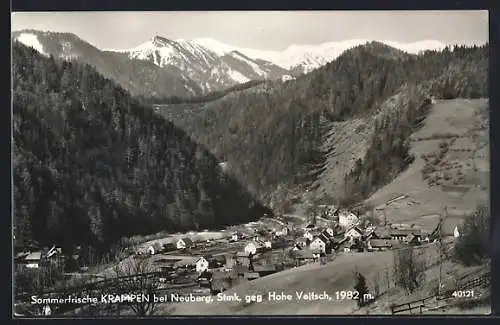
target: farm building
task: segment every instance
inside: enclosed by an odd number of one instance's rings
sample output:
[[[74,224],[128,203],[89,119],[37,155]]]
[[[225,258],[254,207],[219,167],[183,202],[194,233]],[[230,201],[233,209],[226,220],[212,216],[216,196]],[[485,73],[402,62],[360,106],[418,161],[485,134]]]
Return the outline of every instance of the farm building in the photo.
[[[407,236],[411,234],[419,238],[420,236],[420,231],[417,229],[391,229],[390,234],[390,235],[393,240],[397,240],[404,241]]]
[[[227,260],[228,260],[230,256],[229,257],[227,253],[222,253],[214,255],[212,257],[208,259],[209,263],[209,267],[214,268],[221,267],[227,264]]]
[[[326,236],[329,237],[333,237],[335,234],[334,230],[330,227],[326,228],[322,233]]]
[[[186,238],[182,238],[177,241],[176,244],[177,249],[184,249],[189,248],[193,246],[193,242],[190,238],[184,237]]]
[[[391,239],[391,235],[388,229],[386,228],[378,228],[374,230],[371,235],[370,238],[377,239]]]
[[[205,271],[199,275],[197,280],[201,288],[202,287],[211,287],[211,283],[213,278],[213,274],[211,272]]]
[[[255,242],[250,242],[245,246],[244,251],[247,255],[247,256],[251,255],[255,255],[257,251],[258,246],[257,245]]]
[[[272,247],[272,245],[271,241],[267,241],[269,240],[263,242],[263,244],[264,248],[269,249],[273,248]]]
[[[156,254],[155,253],[155,250],[153,246],[148,246],[146,249],[147,254],[152,255]]]
[[[345,242],[341,244],[341,248],[343,251],[344,252],[354,252],[358,251],[358,247],[359,248],[357,244],[353,242],[349,241],[345,241]]]
[[[207,281],[211,282],[213,278],[213,273],[208,271],[203,271],[198,277],[198,281]]]
[[[273,234],[278,237],[284,236],[287,236],[289,233],[289,229],[287,227],[284,227],[280,230],[278,230]]]
[[[309,224],[304,228],[307,230],[314,230],[316,227],[316,225],[311,223]]]
[[[311,250],[306,248],[307,249],[299,250],[294,252],[296,260],[300,262],[310,262],[315,260],[313,253]]]
[[[343,211],[338,214],[339,221],[338,221],[340,226],[345,229],[351,228],[359,223],[359,220],[357,216],[352,213],[348,211]]]
[[[306,231],[303,236],[304,238],[310,240],[308,241],[312,241],[314,236],[313,235],[310,231]]]
[[[372,239],[368,241],[367,246],[368,250],[371,251],[381,251],[391,249],[392,245],[390,241],[391,240],[381,239]]]
[[[311,243],[309,246],[312,251],[319,250],[317,251],[325,252],[326,250],[326,246],[327,242],[323,239],[319,237],[316,237]]]
[[[235,232],[237,233],[232,234],[230,240],[234,242],[238,241],[239,240],[243,239],[244,235],[240,232]]]
[[[24,259],[25,266],[28,268],[39,268],[42,257],[42,255],[41,251],[37,251],[39,252],[33,252],[26,256]]]
[[[347,238],[356,239],[360,239],[363,237],[364,233],[361,229],[355,226],[346,231],[344,236]]]
[[[167,252],[176,250],[177,249],[175,244],[171,242],[167,243],[164,243],[163,246],[163,251]]]
[[[199,273],[201,273],[208,270],[209,264],[209,263],[204,257],[200,257],[195,261],[196,271]]]
[[[296,242],[296,246],[300,249],[301,249],[308,245],[308,240],[305,238],[297,238],[295,244]]]
[[[419,237],[412,234],[409,234],[404,240],[405,243],[413,246],[418,245],[420,244],[420,240]]]
[[[236,263],[242,265],[249,266],[250,264],[250,256],[248,253],[244,252],[238,252],[236,255]],[[233,268],[234,270],[234,265]]]

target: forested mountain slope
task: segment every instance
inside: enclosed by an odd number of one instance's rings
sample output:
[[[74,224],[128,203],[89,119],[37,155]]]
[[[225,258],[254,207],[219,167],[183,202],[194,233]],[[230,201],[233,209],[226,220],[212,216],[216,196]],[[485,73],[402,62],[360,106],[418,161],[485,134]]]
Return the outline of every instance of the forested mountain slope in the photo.
[[[440,98],[469,97],[475,98],[487,95],[488,47],[457,47],[440,52],[428,51],[420,55],[408,55],[379,43],[371,43],[347,51],[334,61],[308,74],[286,83],[278,83],[266,91],[245,91],[199,106],[196,113],[183,120],[181,115],[174,122],[186,129],[196,139],[211,149],[220,159],[228,162],[232,172],[263,198],[280,185],[312,189],[318,188],[317,196],[344,196],[348,198],[354,194],[363,196],[385,183],[405,166],[409,159],[404,139],[413,125],[425,117],[425,100],[433,96]],[[375,176],[371,176],[373,167],[378,169]],[[374,166],[377,161],[388,162]],[[329,186],[321,179],[328,179]]]
[[[192,96],[201,95],[202,91],[197,82],[183,75],[182,71],[177,67],[171,66],[160,67],[151,62],[130,58],[124,53],[102,51],[75,35],[70,33],[45,32],[34,30],[25,30],[12,33],[12,39],[33,47],[43,55],[51,55],[55,58],[89,64],[104,76],[113,80],[133,95],[152,96]]]
[[[163,230],[171,231],[210,228],[254,220],[269,211],[260,204],[236,181],[219,170],[217,160],[205,149],[191,140],[184,132],[149,109],[142,106],[123,89],[100,75],[91,66],[45,58],[31,48],[15,43],[13,47],[13,160],[15,215],[15,239],[19,243],[35,240],[46,245],[57,244],[67,248],[77,244],[88,244],[103,250],[123,236],[156,232]]]

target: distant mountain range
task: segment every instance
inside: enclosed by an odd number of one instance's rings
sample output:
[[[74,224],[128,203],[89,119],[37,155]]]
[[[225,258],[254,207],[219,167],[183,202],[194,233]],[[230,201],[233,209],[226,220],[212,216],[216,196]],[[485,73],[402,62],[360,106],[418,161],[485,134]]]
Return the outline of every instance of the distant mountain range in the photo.
[[[279,79],[286,75],[300,75],[311,71],[335,59],[346,50],[370,41],[359,39],[325,43],[317,45],[293,45],[282,51],[270,51],[235,47],[209,38],[171,40],[160,36],[155,36],[150,40],[131,49],[99,49],[75,35],[68,33],[45,32],[33,30],[12,32],[12,39],[34,48],[40,53],[68,60],[77,60],[92,65],[103,75],[116,81],[133,95],[154,96],[166,97],[171,96],[179,96],[184,97],[197,96],[224,89],[252,80]],[[430,40],[406,44],[387,41],[382,43],[414,55],[423,50],[440,50],[446,46],[440,42]]]
[[[234,47],[209,38],[194,39],[190,41],[209,49],[221,55],[235,51],[246,54],[246,56],[271,62],[276,65],[293,72],[298,73],[307,73],[335,59],[346,50],[361,45],[371,42],[374,40],[360,39],[355,39],[336,42],[328,42],[316,45],[292,45],[282,51],[259,50],[255,49]],[[416,54],[421,51],[428,50],[442,50],[447,44],[433,40],[426,40],[412,43],[401,43],[390,41],[378,41],[380,42],[411,54]]]

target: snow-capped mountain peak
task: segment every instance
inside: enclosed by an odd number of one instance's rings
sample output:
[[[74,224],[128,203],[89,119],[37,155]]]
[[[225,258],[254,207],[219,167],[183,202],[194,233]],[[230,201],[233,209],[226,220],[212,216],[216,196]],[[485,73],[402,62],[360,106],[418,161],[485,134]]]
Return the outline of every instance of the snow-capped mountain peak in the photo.
[[[132,59],[147,60],[161,67],[174,66],[180,69],[189,79],[198,81],[204,92],[208,92],[227,88],[250,80],[270,78],[279,79],[283,75],[289,73],[286,70],[269,62],[257,62],[241,52],[237,51],[232,47],[212,39],[197,39],[193,40],[181,39],[172,40],[161,36],[154,36],[148,41],[128,50],[108,50],[124,53]]]
[[[307,73],[335,59],[348,49],[373,42],[372,40],[362,39],[352,39],[334,42],[327,42],[315,45],[301,44],[293,44],[282,50],[261,50],[230,45],[211,38],[177,39],[173,40],[160,36],[153,36],[150,40],[138,46],[128,50],[114,50],[112,51],[125,53],[132,59],[148,60],[160,67],[174,66],[180,69],[188,78],[198,81],[205,92],[217,90],[232,86],[239,83],[257,79],[280,79],[285,75],[300,73]],[[401,43],[390,41],[379,41],[387,45],[411,54],[416,54],[423,50],[442,50],[446,45],[438,41],[425,40],[412,43]]]
[[[367,39],[352,39],[334,42],[327,42],[315,45],[303,44],[294,44],[281,51],[277,50],[262,50],[232,46],[210,38],[196,38],[189,41],[185,40],[178,40],[176,41],[190,42],[206,48],[220,56],[237,53],[254,61],[258,59],[267,61],[287,70],[298,70],[304,74],[333,60],[339,56],[345,51],[356,46],[366,44],[372,41]],[[411,43],[400,43],[392,41],[378,41],[387,45],[411,54],[416,54],[421,51],[426,50],[442,50],[446,45],[441,42],[433,40],[424,40]]]

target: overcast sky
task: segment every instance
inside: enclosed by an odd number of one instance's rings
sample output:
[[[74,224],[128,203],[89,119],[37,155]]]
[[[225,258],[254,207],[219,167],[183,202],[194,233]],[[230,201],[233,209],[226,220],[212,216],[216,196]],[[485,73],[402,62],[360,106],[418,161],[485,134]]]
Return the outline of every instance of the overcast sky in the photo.
[[[401,42],[413,42],[423,40],[437,40],[445,43],[454,44],[485,43],[488,39],[488,11],[352,11],[299,11],[209,12],[191,12],[34,12],[12,13],[12,30],[31,29],[73,33],[100,48],[127,49],[138,45],[157,35],[172,39],[208,37],[234,46],[260,49],[281,50],[293,44],[319,44],[325,42],[351,39],[386,40]]]

